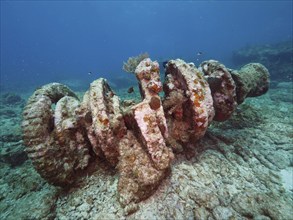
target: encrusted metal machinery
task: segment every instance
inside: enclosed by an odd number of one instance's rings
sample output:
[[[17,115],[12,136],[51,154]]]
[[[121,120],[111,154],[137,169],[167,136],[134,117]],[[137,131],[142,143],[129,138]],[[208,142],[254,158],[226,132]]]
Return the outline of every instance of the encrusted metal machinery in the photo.
[[[121,104],[119,97],[113,92],[105,79],[99,79],[92,82],[81,103],[74,92],[64,85],[57,83],[48,84],[35,91],[28,101],[23,113],[23,137],[28,155],[40,175],[50,183],[59,186],[66,186],[74,182],[81,172],[86,169],[91,161],[90,157],[98,157],[103,158],[119,172],[118,193],[120,202],[128,215],[138,209],[137,203],[151,195],[159,185],[162,179],[169,173],[174,154],[196,145],[196,141],[203,137],[209,125],[213,120],[224,121],[230,117],[238,105],[242,103],[246,97],[252,97],[262,95],[268,90],[269,82],[269,74],[267,69],[259,63],[252,63],[244,66],[238,71],[229,69],[219,62],[212,60],[203,62],[197,69],[193,63],[187,63],[179,59],[170,61],[166,64],[164,85],[160,82],[159,63],[146,58],[139,63],[135,70],[135,74],[138,80],[142,101],[138,103]],[[159,94],[163,89],[165,94],[162,99]]]

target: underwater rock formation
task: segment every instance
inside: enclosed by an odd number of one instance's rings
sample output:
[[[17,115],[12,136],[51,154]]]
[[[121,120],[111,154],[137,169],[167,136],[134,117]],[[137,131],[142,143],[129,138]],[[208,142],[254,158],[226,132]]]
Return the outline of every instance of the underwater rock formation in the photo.
[[[1,95],[0,104],[7,105],[19,105],[24,103],[24,101],[20,96],[13,93],[5,93]]]
[[[275,80],[292,81],[293,77],[293,53],[292,38],[291,40],[273,44],[258,45],[245,47],[233,52],[233,56],[232,58],[235,65],[240,66],[244,65],[244,64],[253,62],[257,63],[261,63],[267,67],[271,75],[271,80]]]
[[[238,72],[226,69],[223,65],[215,61],[206,61],[201,66],[202,72],[191,63],[185,63],[182,59],[170,60],[166,66],[166,79],[164,85],[165,96],[162,101],[159,93],[163,90],[159,75],[159,64],[147,58],[140,62],[135,71],[139,84],[142,100],[139,104],[130,103],[126,106],[120,105],[119,97],[113,92],[105,79],[99,79],[90,84],[90,89],[85,94],[80,104],[75,94],[67,87],[57,83],[48,84],[39,89],[30,97],[23,113],[23,137],[27,152],[35,167],[42,177],[52,184],[62,186],[70,185],[79,176],[79,172],[88,166],[91,156],[103,158],[112,166],[117,168],[119,173],[118,190],[119,202],[125,209],[125,213],[129,214],[137,210],[138,202],[150,196],[168,173],[175,153],[194,147],[197,141],[204,136],[209,124],[215,118],[220,121],[228,119],[236,107],[236,103],[241,103],[246,97],[262,95],[267,91],[269,75],[265,67],[259,64],[252,64],[243,68]]]

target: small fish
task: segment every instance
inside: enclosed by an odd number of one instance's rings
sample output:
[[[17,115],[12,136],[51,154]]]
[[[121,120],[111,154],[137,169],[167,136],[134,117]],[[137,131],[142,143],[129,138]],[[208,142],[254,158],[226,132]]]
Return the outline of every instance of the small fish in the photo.
[[[88,75],[92,75],[92,74],[91,70],[89,73],[88,71]]]
[[[131,87],[126,91],[129,93],[133,93],[134,91],[133,85],[132,87]]]
[[[197,56],[199,56],[203,55],[203,52],[199,51],[197,54]]]
[[[168,62],[169,61],[163,61],[162,64],[165,69],[166,67],[166,66]]]

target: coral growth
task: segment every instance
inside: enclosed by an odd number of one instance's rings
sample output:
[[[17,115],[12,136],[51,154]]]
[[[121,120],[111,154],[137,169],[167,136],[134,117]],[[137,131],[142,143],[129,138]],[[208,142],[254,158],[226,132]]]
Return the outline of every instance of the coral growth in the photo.
[[[236,96],[236,86],[232,77],[230,73],[226,67],[218,62],[213,60],[209,60],[204,62],[200,65],[201,69],[205,76],[210,86],[213,95],[213,99],[215,110],[215,115],[214,120],[219,121],[224,121],[228,119],[237,107]]]
[[[88,105],[90,110],[91,120],[91,128],[94,132],[94,136],[98,143],[95,144],[94,151],[97,152],[100,150],[113,167],[118,163],[118,142],[122,135],[123,136],[126,130],[120,109],[119,99],[114,93],[109,86],[105,79],[99,79],[90,84]]]
[[[231,70],[231,74],[234,81],[235,81],[236,87],[237,103],[240,104],[244,101],[246,97],[254,97],[259,96],[267,92],[269,88],[269,73],[266,67],[259,63],[251,63],[242,67],[239,71],[235,70]]]
[[[201,72],[192,64],[187,64],[182,60],[178,59],[169,61],[166,66],[166,79],[164,87],[165,97],[164,108],[168,122],[168,126],[170,134],[169,140],[177,146],[181,144],[183,145],[187,145],[203,137],[209,124],[212,120],[214,116],[214,111],[213,102],[210,89]],[[178,94],[185,98],[178,102]],[[165,102],[170,103],[172,99],[176,100],[171,105],[165,103]]]
[[[86,167],[89,156],[86,143],[79,130],[82,130],[76,119],[74,111],[78,101],[76,95],[67,87],[58,83],[52,83],[46,85],[35,91],[33,95],[29,99],[23,113],[23,121],[22,123],[24,144],[26,145],[26,150],[36,169],[42,177],[52,184],[64,186],[74,181],[75,174],[77,169]],[[55,111],[52,110],[52,105],[56,103]]]
[[[130,73],[134,73],[136,68],[140,62],[146,58],[150,57],[149,56],[148,53],[143,53],[133,57],[128,58],[127,62],[124,62],[123,65],[123,70]]]
[[[144,149],[142,143],[140,143],[133,133],[132,131],[127,131],[127,133],[122,139],[119,144],[119,152],[120,156],[119,159],[118,168],[120,175],[118,186],[118,190],[119,200],[120,204],[124,207],[126,214],[130,214],[138,209],[137,203],[141,200],[146,198],[153,193],[160,183],[163,178],[167,175],[168,171],[167,169],[162,170],[156,169],[150,158],[147,153]]]
[[[247,97],[260,95],[266,92],[268,87],[268,72],[261,64],[251,64],[244,67],[239,71],[228,70],[221,64],[216,61],[207,61],[202,64],[202,72],[191,63],[185,63],[182,59],[170,60],[166,66],[166,79],[163,87],[160,80],[159,69],[159,64],[147,58],[137,64],[134,72],[138,80],[142,101],[137,104],[130,102],[120,105],[120,100],[111,89],[105,79],[98,79],[93,82],[80,103],[73,92],[65,86],[55,83],[45,85],[34,93],[30,98],[23,113],[23,134],[27,152],[35,167],[42,177],[52,184],[64,186],[71,183],[78,177],[79,171],[84,170],[89,164],[90,155],[105,159],[111,165],[117,168],[119,173],[118,190],[119,203],[124,207],[126,215],[136,211],[138,207],[137,203],[151,195],[169,172],[171,164],[174,158],[174,152],[183,151],[195,145],[196,141],[203,137],[214,116],[220,121],[225,120],[230,117],[236,106],[236,102],[240,103]],[[162,101],[159,94],[164,87],[165,96]],[[56,104],[54,109],[52,104]]]

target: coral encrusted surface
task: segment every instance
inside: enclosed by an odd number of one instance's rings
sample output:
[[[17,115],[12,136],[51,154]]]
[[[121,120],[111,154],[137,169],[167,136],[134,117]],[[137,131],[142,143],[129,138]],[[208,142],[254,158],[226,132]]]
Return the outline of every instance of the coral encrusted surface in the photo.
[[[18,164],[12,163],[8,160],[1,160],[0,205],[0,219],[290,219],[293,206],[292,179],[293,164],[292,133],[292,100],[277,98],[292,93],[292,84],[280,83],[268,92],[268,73],[265,67],[259,64],[252,64],[237,71],[229,69],[215,61],[205,61],[198,70],[192,63],[186,63],[182,60],[170,60],[166,66],[166,79],[163,86],[159,78],[157,62],[145,59],[137,67],[135,73],[138,80],[142,98],[140,102],[121,101],[103,78],[93,82],[81,101],[77,97],[68,87],[55,83],[46,85],[36,91],[29,100],[24,112],[22,128],[24,132],[24,145],[18,135],[13,139],[1,139],[1,148],[13,149],[16,145],[25,146],[30,159]],[[19,120],[20,116],[1,115],[0,120],[8,125],[10,120]],[[224,103],[230,104],[225,109],[218,108]],[[164,97],[158,95],[163,89],[165,93]],[[34,130],[30,131],[29,123],[33,124]],[[213,120],[218,114],[219,120]],[[224,122],[223,117],[230,118]],[[8,106],[0,107],[5,110]],[[14,108],[21,109],[21,105]]]

